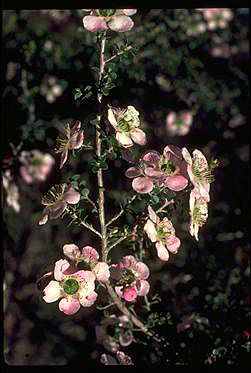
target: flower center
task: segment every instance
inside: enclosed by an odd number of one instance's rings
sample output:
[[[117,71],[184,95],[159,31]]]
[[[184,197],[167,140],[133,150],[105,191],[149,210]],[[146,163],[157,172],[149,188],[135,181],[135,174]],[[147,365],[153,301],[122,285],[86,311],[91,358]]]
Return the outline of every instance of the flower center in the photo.
[[[211,171],[214,167],[214,165],[213,164],[209,166],[206,165],[203,159],[195,159],[192,165],[192,171],[195,177],[196,181],[200,182],[204,182],[209,183],[213,181],[214,179],[214,178]]]
[[[178,127],[182,127],[184,124],[184,122],[182,118],[177,118],[176,122],[176,126]],[[194,27],[194,31],[196,29],[195,25]]]
[[[123,118],[122,118],[118,120],[118,126],[120,130],[121,128],[121,131],[125,132],[129,132],[130,130],[130,125],[128,121]]]
[[[91,271],[92,269],[91,263],[83,260],[79,262],[78,262],[77,266],[79,270],[86,270]]]
[[[112,16],[116,13],[116,9],[98,9],[98,13],[102,16],[104,17],[108,17]]]
[[[207,219],[208,215],[207,203],[204,201],[196,201],[192,216],[193,221],[200,227],[202,227],[205,223]]]
[[[42,159],[34,157],[35,156],[31,156],[30,160],[31,164],[31,165],[35,166],[39,166],[43,164],[43,163]]]
[[[42,197],[41,203],[44,205],[52,205],[57,202],[61,200],[62,200],[64,194],[65,188],[65,184],[59,184],[54,186],[53,186],[43,198]]]
[[[173,163],[173,162],[169,160],[165,161],[162,160],[161,162],[160,169],[162,171],[167,175],[171,175],[176,171],[176,167]]]
[[[127,285],[132,283],[133,282],[134,282],[135,277],[133,273],[130,270],[126,269],[124,270],[123,271],[121,277],[118,283],[118,285]]]
[[[79,290],[80,286],[78,281],[74,279],[68,279],[64,282],[63,289],[66,294],[72,295],[74,294]]]
[[[164,241],[170,237],[172,233],[172,231],[171,227],[169,227],[165,224],[161,223],[160,224],[156,226],[156,229],[158,237],[161,241]]]

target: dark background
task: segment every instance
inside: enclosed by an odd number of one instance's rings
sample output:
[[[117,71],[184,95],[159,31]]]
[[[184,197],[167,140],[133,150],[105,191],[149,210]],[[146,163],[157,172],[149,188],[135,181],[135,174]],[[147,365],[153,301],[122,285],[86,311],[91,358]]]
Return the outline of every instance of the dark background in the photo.
[[[165,145],[172,144],[192,150],[200,148],[209,160],[216,158],[221,162],[215,173],[216,181],[212,184],[208,221],[201,230],[198,244],[187,232],[188,221],[182,216],[174,219],[175,230],[182,243],[180,252],[166,263],[158,260],[153,247],[147,242],[147,263],[151,270],[151,296],[158,293],[163,302],[154,305],[152,311],[169,315],[169,321],[155,330],[166,336],[170,345],[167,349],[134,343],[125,350],[137,364],[164,362],[168,358],[170,364],[210,364],[223,365],[246,364],[250,341],[243,331],[250,332],[249,255],[250,246],[249,241],[249,132],[248,101],[249,97],[248,70],[249,59],[248,28],[249,14],[246,8],[232,9],[233,18],[226,27],[192,36],[186,33],[199,11],[192,9],[140,9],[133,19],[136,25],[129,33],[111,33],[111,44],[120,44],[125,37],[139,49],[134,56],[130,55],[115,66],[117,76],[116,85],[103,102],[122,107],[133,104],[140,113],[142,127],[147,134],[148,145],[136,150],[137,154],[152,148],[162,152]],[[90,170],[88,163],[92,156],[88,151],[79,152],[76,158],[70,156],[63,169],[59,170],[59,157],[53,152],[60,125],[78,120],[83,123],[86,141],[91,141],[94,133],[89,123],[95,113],[95,100],[89,99],[81,102],[73,100],[75,89],[94,84],[96,77],[91,67],[98,66],[98,54],[93,34],[85,30],[82,25],[83,12],[75,10],[4,10],[3,15],[3,49],[2,148],[4,157],[11,155],[10,142],[16,146],[23,140],[22,150],[39,149],[54,155],[56,163],[46,182],[27,185],[20,176],[18,158],[7,165],[13,172],[20,194],[21,212],[17,213],[5,203],[6,191],[3,190],[4,260],[4,347],[5,361],[11,365],[63,365],[81,362],[84,354],[85,364],[97,365],[104,348],[96,343],[95,326],[102,319],[102,312],[97,310],[95,305],[69,317],[58,311],[58,302],[46,304],[35,284],[38,277],[52,269],[54,262],[62,257],[62,246],[73,242],[81,247],[89,244],[99,249],[101,245],[94,234],[75,226],[66,228],[66,220],[54,220],[42,227],[37,224],[42,212],[41,198],[53,184],[63,182],[76,173],[85,179],[91,191],[91,198],[96,199],[95,176]],[[128,166],[126,161],[119,159],[109,163],[109,170],[104,172],[105,185],[107,189],[106,204],[108,219],[119,209],[119,204],[131,188],[131,182],[123,175]],[[188,135],[171,137],[166,130],[165,120],[167,113],[190,109],[193,113],[193,123]],[[62,87],[62,94],[50,103],[41,92],[41,84],[48,76],[55,76]],[[187,330],[177,334],[177,326],[185,316],[193,313],[209,320],[207,325],[196,322]],[[123,242],[113,253],[114,261],[133,251],[129,242]],[[142,318],[148,317],[140,299],[135,309]],[[23,72],[27,74],[28,93],[23,90]],[[212,50],[216,45],[220,48],[219,56],[214,56]],[[30,117],[28,110],[35,107],[35,118]],[[129,223],[128,216],[117,224]],[[96,219],[90,215],[90,221],[95,225]],[[137,333],[137,338],[144,342],[144,337]]]

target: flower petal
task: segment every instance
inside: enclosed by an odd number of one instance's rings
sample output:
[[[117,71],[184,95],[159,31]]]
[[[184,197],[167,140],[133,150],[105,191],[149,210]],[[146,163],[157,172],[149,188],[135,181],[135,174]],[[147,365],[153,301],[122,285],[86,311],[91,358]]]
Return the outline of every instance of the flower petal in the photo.
[[[174,254],[176,254],[177,253],[179,248],[181,244],[181,242],[179,238],[175,236],[171,236],[166,242],[166,247],[167,245],[168,250]]]
[[[150,289],[150,285],[148,281],[144,280],[138,280],[136,281],[136,285],[138,292],[138,296],[142,296],[147,295]]]
[[[66,148],[61,154],[60,165],[60,169],[61,169],[67,160],[68,156],[68,149]]]
[[[107,354],[102,354],[101,357],[100,362],[105,365],[119,365],[118,363],[111,355]]]
[[[134,23],[131,19],[131,18],[125,15],[120,15],[122,16],[117,16],[112,18],[112,20],[108,22],[108,25],[111,30],[119,32],[125,32],[131,30],[134,25]]]
[[[66,275],[68,274],[67,271],[70,267],[70,263],[66,260],[64,259],[60,259],[55,263],[54,272],[54,278],[58,281],[60,281],[65,278]]]
[[[95,274],[90,271],[81,270],[77,272],[73,275],[81,282],[85,282],[88,286],[88,288],[90,291],[94,290],[95,284],[94,285],[95,278]]]
[[[47,207],[43,210],[42,215],[42,216],[38,223],[39,225],[43,225],[47,223],[48,219],[48,207]]]
[[[144,169],[144,171],[145,175],[149,177],[158,178],[163,177],[163,172],[151,167],[148,167]]]
[[[99,255],[96,249],[90,246],[84,246],[81,251],[82,253],[83,259],[89,262],[97,262],[99,258]]]
[[[95,302],[98,294],[95,292],[94,291],[90,292],[86,297],[80,297],[79,300],[82,306],[84,307],[88,307],[92,306]]]
[[[138,293],[135,288],[131,287],[127,288],[125,288],[122,293],[123,295],[123,297],[126,301],[131,302],[135,300],[137,298],[138,294]]]
[[[149,178],[145,177],[138,177],[134,179],[132,183],[132,186],[135,191],[139,193],[148,193],[152,191],[154,185],[152,181]]]
[[[184,146],[182,149],[182,153],[183,157],[187,163],[191,166],[192,166],[192,160],[191,156],[188,151]]]
[[[70,204],[77,204],[80,200],[80,193],[75,190],[74,188],[70,187],[67,192],[65,192],[63,197],[64,201],[65,201]]]
[[[126,177],[131,178],[137,177],[141,175],[141,171],[138,168],[134,167],[130,167],[130,168],[126,170],[125,175]]]
[[[78,300],[72,297],[67,297],[69,298],[63,298],[59,303],[59,307],[60,311],[64,312],[67,315],[71,315],[76,313],[80,308],[80,304]]]
[[[129,136],[124,132],[117,132],[116,134],[116,138],[119,143],[124,147],[127,148],[133,146],[133,142]]]
[[[146,141],[146,136],[143,130],[139,129],[140,128],[136,128],[130,131],[130,136],[134,142],[140,145],[145,145],[147,140]]]
[[[103,282],[107,282],[109,281],[110,273],[108,264],[104,262],[99,262],[93,269],[93,273],[95,274],[98,281]]]
[[[61,216],[65,209],[67,205],[66,202],[62,201],[60,201],[52,205],[48,208],[49,214],[49,218],[52,219],[56,219]]]
[[[151,221],[155,223],[155,224],[159,222],[159,219],[157,215],[150,205],[148,206],[148,210],[149,216]]]
[[[45,295],[44,294],[43,299],[46,301],[44,302],[50,303],[58,300],[61,296],[61,287],[58,281],[50,281],[43,291]]]
[[[106,23],[101,17],[95,16],[85,16],[83,19],[83,24],[86,29],[91,32],[95,32],[102,31],[106,30],[108,28]]]
[[[154,166],[153,167],[157,165],[160,159],[160,155],[157,151],[153,150],[150,150],[145,153],[142,158],[143,161],[150,166]]]
[[[144,279],[144,280],[148,278],[150,274],[150,272],[148,266],[142,262],[138,262],[135,267],[137,267],[134,269],[138,272],[140,279]]]
[[[164,261],[168,261],[169,257],[169,255],[168,251],[165,246],[162,242],[158,241],[155,245],[155,246],[157,250],[157,254],[160,259]]]
[[[80,255],[80,251],[77,245],[73,244],[67,244],[63,246],[63,249],[64,255],[73,260],[76,260]]]
[[[137,13],[137,9],[122,9],[123,13],[128,16],[131,16]]]
[[[180,191],[186,188],[188,184],[188,180],[184,177],[180,175],[176,175],[168,177],[167,177],[164,182],[164,185],[170,189],[174,191]]]
[[[72,135],[70,140],[69,143],[69,148],[72,149],[78,149],[83,145],[84,137],[84,131],[82,130]]]
[[[157,230],[156,232],[155,224],[149,219],[148,219],[144,227],[144,229],[146,232],[149,238],[152,242],[156,242],[158,239]]]

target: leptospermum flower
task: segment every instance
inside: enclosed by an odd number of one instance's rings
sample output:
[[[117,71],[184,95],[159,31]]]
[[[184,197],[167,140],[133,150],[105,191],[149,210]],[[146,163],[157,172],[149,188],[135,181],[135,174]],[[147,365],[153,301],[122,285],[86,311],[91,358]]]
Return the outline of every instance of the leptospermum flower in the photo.
[[[145,224],[144,229],[148,236],[150,240],[154,243],[157,250],[157,254],[160,259],[164,261],[168,261],[169,257],[169,251],[174,254],[177,253],[181,243],[179,238],[175,234],[175,230],[173,226],[171,221],[166,217],[161,221],[153,209],[148,205],[149,218]]]
[[[178,113],[172,112],[171,112],[167,115],[166,120],[166,127],[168,134],[172,135],[173,136],[177,135],[182,136],[186,135],[190,130],[190,129],[192,122],[193,117],[191,112],[189,111],[182,111]]]
[[[66,183],[53,186],[46,195],[42,199],[41,203],[46,206],[42,213],[42,217],[39,222],[39,225],[47,224],[48,218],[52,219],[56,219],[61,216],[67,207],[67,204],[77,204],[80,200],[80,193],[75,190],[74,188],[70,187],[66,187]]]
[[[110,123],[114,128],[116,132],[116,138],[119,143],[125,148],[129,148],[129,147],[133,146],[134,142],[140,145],[146,145],[146,136],[143,130],[137,128],[140,126],[139,113],[133,106],[128,106],[127,109],[111,108],[111,106],[108,110],[108,119]]]
[[[212,30],[216,29],[217,27],[221,28],[225,28],[230,20],[233,18],[233,14],[231,10],[228,8],[205,8],[203,9],[198,9],[202,12],[208,23],[208,27],[211,31]]]
[[[22,177],[26,183],[30,184],[35,181],[45,181],[52,167],[55,162],[54,158],[48,153],[43,153],[36,149],[29,151],[22,151],[20,155],[19,159],[21,163],[20,169],[20,173]]]
[[[200,195],[204,198],[206,202],[210,201],[209,191],[210,189],[210,184],[213,180],[213,176],[211,172],[212,165],[209,167],[208,163],[206,158],[201,151],[197,150],[197,149],[192,152],[193,156],[192,158],[188,151],[185,147],[182,150],[182,154],[184,158],[187,163],[187,171],[191,181],[194,187],[198,188]]]
[[[134,365],[130,356],[121,351],[117,351],[116,356],[117,360],[110,355],[108,354],[102,354],[100,360],[102,364],[107,365]]]
[[[146,264],[137,260],[133,255],[127,255],[129,256],[124,256],[118,264],[113,264],[110,268],[111,277],[116,281],[115,292],[122,298],[129,302],[133,301],[139,296],[144,296],[149,292],[150,286],[146,280],[149,276],[149,269]]]
[[[54,302],[62,298],[59,303],[59,309],[67,315],[71,315],[76,313],[80,308],[80,304],[84,307],[90,307],[95,301],[97,297],[97,293],[94,291],[95,287],[95,275],[91,271],[87,271],[81,270],[77,272],[73,272],[73,270],[67,260],[61,259],[55,263],[54,274],[55,280],[50,281],[50,283],[45,287],[44,291],[44,295],[43,299],[48,303]]]
[[[132,186],[135,191],[139,193],[150,193],[155,185],[162,187],[166,187],[174,191],[179,191],[185,189],[188,184],[189,177],[186,170],[186,162],[183,158],[181,151],[177,146],[169,145],[164,148],[163,155],[160,155],[156,150],[150,150],[145,153],[141,159],[139,168],[132,167],[127,170],[125,174],[128,178],[134,178]]]
[[[130,17],[130,16],[134,15],[137,11],[136,9],[93,9],[91,10],[85,10],[87,11],[91,11],[90,15],[84,17],[83,22],[84,28],[91,32],[104,31],[108,29],[119,32],[123,32],[130,31],[134,25],[134,23]]]
[[[68,152],[69,150],[78,149],[83,145],[84,137],[84,132],[81,128],[81,123],[80,121],[76,121],[76,122],[72,128],[69,127],[71,126],[67,123],[64,127],[63,133],[56,139],[57,147],[55,150],[56,153],[61,153],[60,169],[62,168],[66,161],[68,156]]]
[[[73,244],[67,244],[63,246],[64,255],[70,259],[75,262],[76,266],[80,269],[88,270],[92,272],[97,280],[101,282],[107,282],[110,276],[109,267],[107,263],[103,262],[99,262],[99,256],[98,252],[94,248],[90,246],[86,246],[81,249],[79,249],[77,245]]]
[[[207,219],[208,215],[208,205],[205,199],[202,197],[198,188],[194,188],[190,193],[189,205],[190,209],[190,221],[189,230],[192,237],[193,235],[198,242],[198,236],[199,228],[201,228],[205,223]]]
[[[131,332],[129,318],[125,315],[117,317],[116,315],[112,314],[102,320],[101,324],[95,327],[97,342],[103,345],[105,349],[111,352],[115,352],[119,350],[120,346],[128,346],[132,343],[133,339],[132,330]]]

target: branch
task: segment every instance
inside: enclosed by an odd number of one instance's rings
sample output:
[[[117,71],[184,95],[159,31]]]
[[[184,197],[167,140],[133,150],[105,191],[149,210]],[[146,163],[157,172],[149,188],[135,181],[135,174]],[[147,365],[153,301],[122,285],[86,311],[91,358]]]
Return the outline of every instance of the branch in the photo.
[[[107,255],[109,251],[114,247],[127,238],[129,236],[125,235],[127,236],[123,236],[121,237],[117,240],[111,245],[107,248]]]
[[[164,202],[163,206],[161,206],[157,211],[156,209],[156,214],[162,212],[165,208],[166,207],[171,204],[174,203],[174,199],[170,200],[168,200],[166,199],[165,204]]]
[[[121,211],[110,220],[106,225],[107,226],[108,226],[114,222],[116,220],[123,214],[125,210],[128,206],[128,205],[132,203],[135,198],[136,200],[137,195],[136,194],[132,196],[132,197],[127,203],[124,208],[121,208]]]

